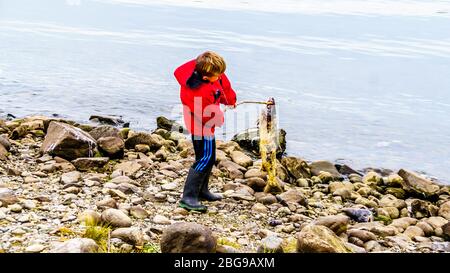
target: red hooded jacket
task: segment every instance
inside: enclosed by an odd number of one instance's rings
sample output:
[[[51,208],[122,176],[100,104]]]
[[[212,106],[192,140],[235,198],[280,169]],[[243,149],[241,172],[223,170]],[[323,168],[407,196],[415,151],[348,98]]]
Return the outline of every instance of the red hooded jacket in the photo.
[[[174,74],[181,87],[180,92],[180,96],[183,107],[184,120],[187,128],[193,136],[214,136],[215,126],[221,127],[224,121],[224,115],[220,108],[220,103],[227,105],[234,105],[236,102],[236,95],[227,77],[224,73],[220,75],[219,80],[212,83],[201,83],[199,87],[195,89],[187,87],[187,81],[191,76],[195,70],[196,60],[194,59],[182,65],[175,70]]]

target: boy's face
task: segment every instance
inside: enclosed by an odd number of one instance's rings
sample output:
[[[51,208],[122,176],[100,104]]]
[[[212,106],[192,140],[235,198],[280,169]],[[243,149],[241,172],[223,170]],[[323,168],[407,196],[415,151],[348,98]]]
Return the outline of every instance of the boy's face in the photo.
[[[203,80],[206,80],[212,83],[218,80],[220,76],[221,75],[215,75],[211,76],[203,76]]]

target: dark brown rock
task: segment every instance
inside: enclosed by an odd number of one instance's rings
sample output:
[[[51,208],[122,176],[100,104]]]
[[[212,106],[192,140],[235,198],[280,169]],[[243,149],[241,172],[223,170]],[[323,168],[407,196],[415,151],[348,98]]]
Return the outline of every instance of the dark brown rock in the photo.
[[[414,172],[403,169],[398,170],[398,175],[403,178],[404,182],[404,190],[424,197],[426,198],[430,198],[436,195],[440,189],[440,187],[431,181],[422,177],[418,174]]]
[[[342,180],[343,178],[341,174],[339,173],[334,164],[328,161],[314,161],[316,162],[312,162],[309,166],[311,171],[312,176],[317,176],[319,175],[321,171],[330,173],[334,181],[335,180]]]
[[[195,223],[182,222],[173,224],[164,230],[160,243],[162,253],[216,253],[216,239],[209,228]]]
[[[81,157],[91,157],[95,154],[96,144],[95,140],[87,133],[76,127],[64,123],[52,121],[48,128],[47,134],[41,147],[41,152],[71,160]]]

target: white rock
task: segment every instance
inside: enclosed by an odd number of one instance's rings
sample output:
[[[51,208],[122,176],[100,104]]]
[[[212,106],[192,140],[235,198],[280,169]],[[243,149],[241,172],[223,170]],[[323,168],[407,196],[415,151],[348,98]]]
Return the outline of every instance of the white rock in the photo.
[[[26,254],[27,253],[37,253],[42,252],[45,248],[46,247],[40,244],[34,244],[29,246],[25,249]]]
[[[171,182],[173,183],[168,183],[161,186],[162,189],[164,190],[171,191],[176,189],[178,185],[176,182]]]
[[[7,207],[13,212],[18,213],[22,211],[22,206],[21,206],[18,204],[14,204]]]
[[[171,223],[171,222],[167,217],[160,215],[156,215],[153,219],[153,223],[157,224],[166,225],[170,225]]]
[[[77,171],[71,171],[73,172],[64,173],[61,177],[61,182],[65,184],[75,183],[79,181],[81,178],[81,173]]]
[[[90,253],[94,252],[98,249],[98,245],[96,244],[94,240],[86,238],[74,238],[76,239],[71,239],[62,243],[61,243],[55,247],[49,252],[51,253]]]
[[[36,206],[36,202],[33,200],[25,200],[23,203],[24,208],[29,209],[34,209]]]

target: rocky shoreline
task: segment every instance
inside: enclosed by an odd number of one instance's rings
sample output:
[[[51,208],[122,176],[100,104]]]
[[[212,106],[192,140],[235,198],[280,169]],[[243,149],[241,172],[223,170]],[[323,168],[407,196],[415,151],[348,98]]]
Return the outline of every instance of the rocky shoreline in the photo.
[[[119,128],[112,118],[95,117],[99,124],[81,124],[68,120],[33,115],[24,119],[0,120],[0,252],[226,252],[450,252],[450,187],[438,184],[413,172],[402,169],[396,173],[382,172],[376,169],[357,171],[348,166],[324,161],[309,162],[301,158],[286,156],[281,151],[277,170],[278,179],[284,189],[283,193],[263,193],[267,175],[260,170],[261,162],[254,150],[258,139],[250,131],[236,137],[231,141],[217,141],[217,160],[211,178],[211,189],[224,195],[223,201],[207,203],[209,210],[206,214],[191,213],[177,206],[188,169],[192,163],[194,154],[191,142],[178,130],[168,131],[175,128],[169,119],[158,118],[158,128],[152,132],[136,132],[127,128]],[[284,143],[286,133],[280,132]]]

